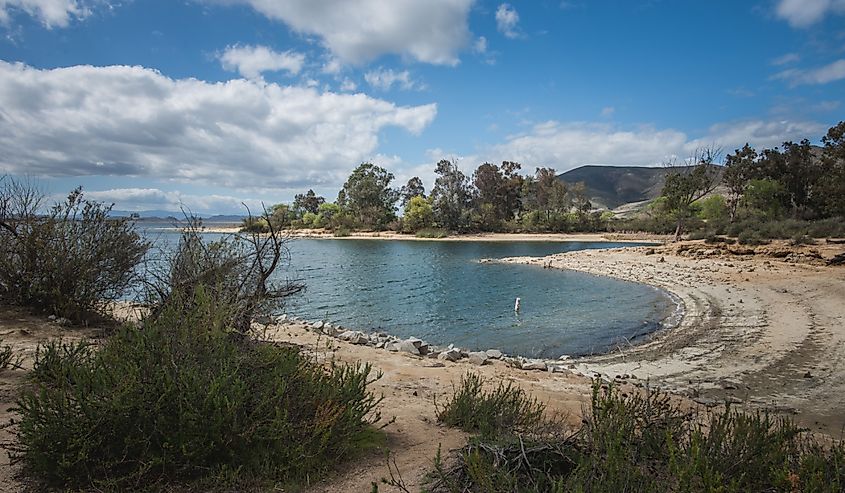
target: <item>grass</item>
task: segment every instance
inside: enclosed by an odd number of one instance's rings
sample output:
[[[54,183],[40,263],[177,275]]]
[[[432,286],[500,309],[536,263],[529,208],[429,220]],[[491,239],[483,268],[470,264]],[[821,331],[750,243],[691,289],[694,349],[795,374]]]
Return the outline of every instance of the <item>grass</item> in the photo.
[[[421,238],[440,239],[445,238],[449,236],[449,231],[445,229],[439,228],[425,228],[416,232],[415,235],[416,237]]]
[[[366,390],[371,380],[369,365],[318,365],[295,348],[262,343],[216,326],[212,321],[221,319],[218,307],[198,289],[193,303],[179,303],[138,327],[125,326],[102,344],[50,342],[38,349],[31,382],[16,404],[20,419],[12,458],[30,476],[49,488],[115,491],[164,490],[175,484],[193,483],[221,487],[308,485],[342,461],[377,441],[378,399]],[[181,306],[196,307],[186,313]]]
[[[591,401],[580,430],[568,433],[561,426],[552,432],[488,436],[478,435],[449,462],[436,456],[434,471],[430,477],[430,490],[436,492],[719,492],[837,492],[845,490],[845,443],[818,441],[787,418],[774,417],[764,413],[746,413],[730,408],[711,413],[684,410],[664,394],[646,390],[629,394],[595,381]],[[483,394],[473,393],[477,406],[483,401]],[[457,398],[461,387],[451,402],[463,402]],[[462,410],[472,407],[461,403]]]

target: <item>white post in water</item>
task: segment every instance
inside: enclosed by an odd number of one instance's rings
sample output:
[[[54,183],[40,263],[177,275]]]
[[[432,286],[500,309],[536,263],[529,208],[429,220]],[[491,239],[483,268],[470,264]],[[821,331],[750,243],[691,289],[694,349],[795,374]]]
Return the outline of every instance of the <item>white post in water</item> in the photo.
[[[520,309],[520,301],[521,301],[519,297],[517,297],[515,301],[514,310],[515,312],[519,313]]]

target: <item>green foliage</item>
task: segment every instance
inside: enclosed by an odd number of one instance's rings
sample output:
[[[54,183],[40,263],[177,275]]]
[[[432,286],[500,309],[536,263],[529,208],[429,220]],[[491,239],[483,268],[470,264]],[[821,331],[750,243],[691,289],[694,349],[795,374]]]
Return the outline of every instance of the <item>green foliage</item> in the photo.
[[[214,302],[214,297],[200,287],[191,294],[191,300],[168,304],[164,311],[137,327],[125,326],[96,350],[93,344],[51,342],[39,349],[34,366],[33,385],[25,389],[16,406],[20,419],[13,459],[23,464],[25,472],[52,488],[90,488],[109,491],[164,490],[171,481],[183,483],[199,480],[219,487],[221,483],[308,483],[371,441],[378,400],[368,392],[370,366],[316,365],[294,347],[279,346],[233,335],[220,321],[229,318],[228,308]]]
[[[403,226],[406,231],[414,233],[421,230],[432,227],[434,223],[434,213],[430,201],[419,195],[410,199],[405,206],[403,218]]]
[[[760,211],[766,219],[771,220],[781,219],[788,204],[788,194],[784,186],[780,182],[770,179],[756,179],[750,181],[747,187],[744,197],[744,203],[746,207]]]
[[[590,408],[579,431],[568,435],[561,429],[541,435],[529,435],[499,439],[475,438],[456,456],[454,465],[446,466],[438,454],[432,479],[432,491],[468,492],[695,492],[722,493],[754,491],[794,491],[837,492],[845,489],[845,442],[820,443],[797,427],[787,418],[776,418],[760,413],[747,414],[730,408],[712,413],[682,410],[668,395],[648,391],[626,393],[597,381],[594,385]]]
[[[720,195],[713,195],[698,201],[693,205],[697,205],[699,209],[697,213],[698,217],[708,222],[719,223],[723,223],[729,219],[729,212],[726,199]]]
[[[19,362],[19,357],[15,353],[12,347],[8,345],[2,345],[0,348],[0,370],[4,370],[10,367],[17,366]],[[0,340],[0,344],[2,344],[2,340]]]
[[[389,186],[394,176],[386,170],[371,163],[362,163],[354,170],[345,183],[338,198],[338,205],[349,212],[356,222],[366,228],[381,230],[385,227],[387,223],[396,218],[393,211],[394,205],[398,199],[398,192]]]
[[[89,320],[94,313],[102,313],[109,302],[120,298],[137,278],[137,268],[150,245],[134,230],[134,223],[126,219],[110,218],[111,206],[86,200],[80,187],[70,193],[66,200],[53,206],[46,215],[40,215],[41,198],[36,190],[28,184],[9,180],[0,189],[0,299],[10,303],[23,305],[46,311],[80,322]]]
[[[496,436],[512,433],[526,433],[536,429],[543,424],[545,405],[530,397],[520,388],[509,383],[505,384],[500,382],[497,387],[489,391],[484,391],[485,382],[479,374],[467,373],[461,380],[459,387],[454,390],[454,394],[442,407],[437,409],[437,420],[447,425],[457,427],[467,432],[480,434],[482,436]]]
[[[415,237],[422,238],[441,239],[449,236],[449,231],[444,229],[438,228],[425,228],[423,229],[419,230],[415,233]]]
[[[252,233],[266,233],[270,231],[270,227],[269,223],[267,219],[262,217],[251,217],[244,218],[242,221],[240,230],[243,232]]]
[[[438,176],[431,194],[431,198],[436,222],[440,227],[453,231],[465,230],[469,225],[471,200],[472,194],[468,179],[458,167],[457,163],[446,160],[442,160],[437,163],[435,172]]]

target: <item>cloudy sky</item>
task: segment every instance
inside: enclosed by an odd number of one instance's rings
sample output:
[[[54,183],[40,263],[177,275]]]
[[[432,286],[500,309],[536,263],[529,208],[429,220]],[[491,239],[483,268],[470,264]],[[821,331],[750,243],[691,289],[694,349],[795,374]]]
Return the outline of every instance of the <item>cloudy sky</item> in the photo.
[[[49,193],[60,194],[80,184],[92,196],[124,210],[178,210],[181,203],[200,213],[240,213],[242,205],[288,201],[310,187],[332,199],[350,171],[363,160],[391,169],[400,183],[417,174],[430,189],[437,159],[457,159],[468,172],[484,161],[516,160],[529,172],[542,165],[564,171],[584,164],[655,165],[675,156],[685,157],[699,145],[714,144],[730,151],[747,141],[760,148],[806,137],[816,141],[845,114],[845,0],[727,0],[702,2],[657,0],[512,0],[508,2],[475,0],[0,0],[0,174],[34,177]]]

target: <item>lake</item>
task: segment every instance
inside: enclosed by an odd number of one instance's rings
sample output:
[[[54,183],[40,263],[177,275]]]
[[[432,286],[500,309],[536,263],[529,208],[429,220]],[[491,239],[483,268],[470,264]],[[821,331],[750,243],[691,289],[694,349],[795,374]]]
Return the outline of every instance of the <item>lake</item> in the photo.
[[[472,242],[396,241],[372,239],[295,239],[290,242],[291,264],[278,275],[291,279],[301,279],[307,286],[307,291],[288,299],[286,313],[312,320],[323,319],[355,330],[380,331],[402,337],[416,336],[432,344],[444,346],[450,344],[471,349],[499,349],[508,354],[532,357],[554,358],[604,352],[656,330],[677,307],[667,294],[653,287],[581,273],[524,265],[480,263],[479,259],[518,256],[542,256],[567,251],[625,246],[617,243],[540,242]],[[179,236],[165,232],[160,238],[169,243]],[[514,313],[514,300],[521,297],[521,312]]]

